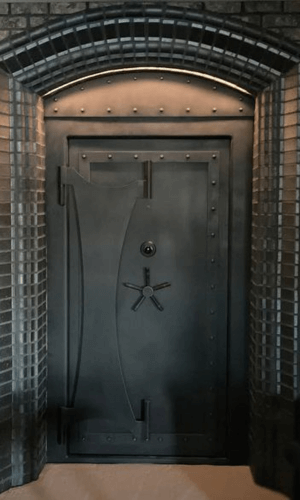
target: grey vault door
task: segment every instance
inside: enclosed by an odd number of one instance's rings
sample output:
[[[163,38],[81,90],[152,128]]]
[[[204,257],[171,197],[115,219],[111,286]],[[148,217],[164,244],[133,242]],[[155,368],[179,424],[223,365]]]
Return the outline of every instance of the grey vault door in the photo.
[[[68,427],[62,426],[70,455],[213,457],[225,455],[226,437],[227,280],[228,160],[229,140],[169,139],[141,139],[101,141],[93,139],[71,139],[69,143],[69,166],[61,169],[61,202],[66,208],[66,262],[68,317],[67,354],[67,409],[62,409],[62,421],[67,413]]]

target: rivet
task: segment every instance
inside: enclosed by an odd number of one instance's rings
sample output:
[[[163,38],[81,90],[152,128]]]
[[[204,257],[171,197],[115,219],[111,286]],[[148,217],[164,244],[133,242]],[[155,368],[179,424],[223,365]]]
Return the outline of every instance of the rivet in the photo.
[[[213,366],[214,364],[212,360],[210,363],[210,366]]]
[[[215,337],[214,336],[210,336],[210,340],[214,340]]]
[[[211,208],[211,211],[215,211],[216,209],[213,205]]]
[[[186,159],[190,159],[190,154],[186,154]]]
[[[162,113],[164,112],[164,108],[160,108],[159,112],[160,110],[160,113]]]
[[[188,108],[190,107],[186,108],[186,112],[190,112],[190,108]]]
[[[239,109],[240,112],[243,112],[243,108],[241,106]]]
[[[85,441],[87,439],[84,437],[82,437],[82,441]]]
[[[211,183],[213,184],[211,185],[216,185],[216,181],[214,180],[213,179]]]
[[[86,159],[87,155],[86,157],[86,154],[82,154],[82,158],[85,159]]]
[[[58,108],[54,108],[54,112],[58,112]]]
[[[211,289],[215,289],[215,285],[213,283],[211,286]]]
[[[107,80],[107,84],[110,84],[111,82],[111,80]]]
[[[138,111],[136,107],[134,109],[133,107],[133,112],[136,113],[138,112],[136,111]]]
[[[215,263],[215,259],[213,257],[211,260],[211,263]]]
[[[56,97],[52,100],[56,102],[58,101],[58,98]]]
[[[162,153],[160,156],[160,159],[164,159],[164,155]]]
[[[146,438],[145,441],[148,442],[149,440],[149,438]]]
[[[214,89],[212,90],[217,90],[217,87],[215,86],[211,87]]]
[[[213,154],[212,157],[214,159],[218,158],[217,157],[216,154]]]
[[[112,438],[109,436],[107,437],[107,441],[109,441],[110,442]]]
[[[163,440],[162,436],[161,438],[160,436],[158,439],[159,442],[162,442]]]
[[[217,108],[213,108],[212,111],[215,112],[217,111]]]
[[[110,113],[111,112],[111,108],[107,108],[107,112]]]
[[[215,233],[213,231],[211,234],[212,239],[214,236],[215,238]]]
[[[81,87],[80,90],[83,91],[84,89],[84,87]]]
[[[137,77],[135,76],[134,75],[133,80],[137,80]]]
[[[81,111],[82,113],[86,111],[85,110],[84,108],[81,108]]]
[[[215,311],[212,309],[210,309],[210,313],[211,315],[215,314]]]
[[[112,159],[112,155],[110,154],[108,154],[108,159]]]
[[[138,159],[138,155],[136,153],[134,156],[134,159]]]
[[[137,439],[135,436],[133,437],[132,438],[133,441],[137,441]]]
[[[239,100],[242,101],[245,99],[242,97],[240,97]]]
[[[162,76],[161,75],[160,80],[164,80],[164,77]]]
[[[190,79],[187,79],[187,83],[189,84],[190,83]]]

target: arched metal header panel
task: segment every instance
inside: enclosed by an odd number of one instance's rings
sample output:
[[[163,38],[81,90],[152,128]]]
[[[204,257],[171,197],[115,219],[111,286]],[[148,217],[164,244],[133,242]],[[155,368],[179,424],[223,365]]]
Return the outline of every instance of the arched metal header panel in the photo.
[[[0,43],[0,67],[37,92],[41,94],[78,77],[109,69],[145,66],[180,68],[209,74],[226,80],[252,92],[258,91],[265,87],[273,80],[290,69],[294,64],[300,61],[299,48],[247,25],[203,12],[169,5],[148,5],[126,4],[100,8],[53,21],[46,25]]]
[[[253,118],[254,110],[254,101],[253,96],[221,84],[215,84],[209,80],[176,72],[143,70],[138,72],[133,71],[117,72],[107,77],[98,77],[64,88],[60,88],[54,93],[45,97],[45,118],[113,118],[119,117],[130,119],[158,119],[180,118],[191,119],[206,118],[215,120],[229,118]]]

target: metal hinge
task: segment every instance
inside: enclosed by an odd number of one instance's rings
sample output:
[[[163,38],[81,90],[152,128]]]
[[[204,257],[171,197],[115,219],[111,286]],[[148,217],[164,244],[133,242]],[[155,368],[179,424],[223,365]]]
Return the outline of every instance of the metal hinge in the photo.
[[[66,194],[67,174],[67,167],[65,166],[61,166],[59,167],[58,168],[58,189],[59,197],[58,201],[59,205],[64,206],[65,206],[66,200]]]
[[[66,440],[67,430],[71,423],[72,425],[77,419],[78,421],[78,410],[72,407],[59,407],[58,410],[57,436],[57,440],[58,444],[65,444]]]
[[[141,419],[135,421],[135,437],[141,441],[149,441],[150,439],[150,404],[151,404],[150,400],[142,400],[141,405]]]

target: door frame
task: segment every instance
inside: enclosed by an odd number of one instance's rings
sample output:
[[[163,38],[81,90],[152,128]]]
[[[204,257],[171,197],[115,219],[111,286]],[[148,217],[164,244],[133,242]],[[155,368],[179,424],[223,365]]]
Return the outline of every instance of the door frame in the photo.
[[[142,120],[131,117],[119,119],[114,116],[99,120],[86,117],[63,116],[63,119],[48,112],[49,107],[53,105],[50,100],[45,102],[45,115],[47,146],[55,166],[68,165],[68,138],[75,137],[81,138],[94,137],[108,138],[123,137],[162,137],[221,138],[230,139],[229,190],[229,246],[228,317],[227,392],[228,412],[227,459],[211,459],[203,458],[195,460],[160,457],[152,461],[159,463],[202,463],[240,465],[248,463],[248,433],[249,407],[247,382],[248,378],[247,340],[249,311],[248,304],[248,294],[250,279],[251,192],[252,164],[253,117],[236,115],[216,120],[214,116],[206,116],[201,119],[188,119],[184,116],[177,116],[172,120],[162,120],[159,124],[159,132],[157,122],[146,117]],[[107,463],[116,462],[108,457],[67,456],[65,446],[54,444],[58,419],[57,404],[63,408],[65,404],[63,388],[54,388],[56,383],[49,372],[49,420],[49,433],[48,462],[80,462]],[[48,271],[49,281],[49,352],[51,356],[51,332],[56,330],[55,316],[59,317],[63,313],[61,299],[51,296],[52,282],[56,279],[56,288],[63,285],[62,278],[55,273],[55,262],[50,258]],[[48,196],[47,204],[56,222],[55,228],[48,223],[49,255],[57,254],[57,236],[64,222],[57,200]],[[65,375],[65,354],[58,361],[58,371],[63,379]],[[119,462],[149,462],[146,456],[132,459],[120,457]],[[51,173],[48,166],[48,183],[58,183],[57,174]],[[231,93],[236,92],[237,104],[240,98],[240,92],[230,89]],[[61,139],[61,148],[54,140],[58,135]],[[52,388],[56,394],[53,399]],[[199,86],[201,91],[201,80]]]

